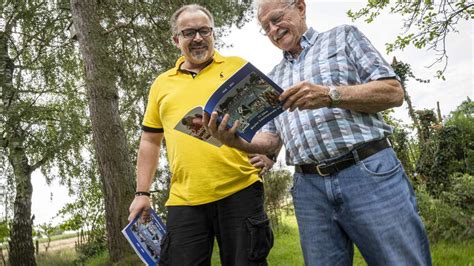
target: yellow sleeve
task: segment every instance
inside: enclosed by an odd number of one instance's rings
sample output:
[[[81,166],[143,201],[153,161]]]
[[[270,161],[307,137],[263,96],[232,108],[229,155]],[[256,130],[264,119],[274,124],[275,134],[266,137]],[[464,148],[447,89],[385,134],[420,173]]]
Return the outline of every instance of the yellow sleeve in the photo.
[[[162,132],[162,128],[163,128],[159,113],[159,103],[158,92],[159,92],[157,84],[158,78],[153,84],[150,89],[149,95],[143,122],[142,125],[144,130],[147,131],[158,132]]]

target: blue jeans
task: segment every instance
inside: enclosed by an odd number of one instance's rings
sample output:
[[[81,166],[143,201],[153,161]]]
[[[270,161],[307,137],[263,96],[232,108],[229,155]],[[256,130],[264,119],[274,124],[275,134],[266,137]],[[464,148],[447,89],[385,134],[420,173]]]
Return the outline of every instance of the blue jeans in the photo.
[[[300,234],[301,244],[306,265],[352,265],[353,255],[353,243],[357,246],[368,265],[431,265],[431,259],[427,235],[417,210],[416,201],[413,189],[403,169],[392,148],[387,148],[361,161],[357,159],[357,154],[353,151],[357,164],[331,175],[323,177],[316,174],[295,173],[293,186],[291,190]]]

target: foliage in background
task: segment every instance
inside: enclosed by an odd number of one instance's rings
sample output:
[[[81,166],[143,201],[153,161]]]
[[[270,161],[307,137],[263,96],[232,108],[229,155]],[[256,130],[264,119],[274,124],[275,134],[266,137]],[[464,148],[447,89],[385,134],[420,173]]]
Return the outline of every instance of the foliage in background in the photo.
[[[81,67],[75,48],[66,30],[69,23],[69,13],[53,4],[45,1],[0,1],[0,68],[1,108],[0,117],[1,153],[2,161],[8,161],[8,165],[2,164],[2,170],[14,185],[14,191],[8,191],[15,195],[13,219],[11,219],[10,263],[18,265],[35,265],[34,249],[31,238],[33,221],[31,214],[31,203],[32,191],[31,176],[34,170],[41,170],[48,182],[55,176],[65,183],[72,178],[76,160],[80,158],[81,146],[88,129],[85,110],[85,98],[78,81]]]
[[[437,197],[432,196],[423,186],[418,186],[417,192],[418,206],[429,236],[431,242],[435,243],[441,240],[452,242],[456,242],[470,240],[474,239],[474,177],[471,175],[457,173],[449,176],[449,181],[456,185],[447,188]]]
[[[468,173],[474,176],[474,102],[468,97],[455,111],[451,112],[450,116],[446,120],[445,125],[448,127],[453,127],[458,129],[459,133],[457,136],[455,145],[461,148],[456,151],[456,166],[453,166],[457,169],[456,171]]]
[[[171,173],[167,157],[166,145],[166,141],[164,139],[162,148],[161,146],[160,159],[160,164],[156,174],[154,182],[153,181],[151,190],[152,194],[152,206],[165,223],[167,219],[167,210],[165,204],[168,199],[170,190]]]
[[[413,125],[405,126],[390,116],[390,110],[383,113],[386,121],[394,127],[394,132],[390,137],[394,149],[413,183],[417,196],[420,211],[432,243],[440,240],[449,241],[457,241],[474,239],[474,203],[473,196],[474,134],[474,105],[468,97],[459,107],[443,120],[439,110],[437,115],[432,109],[416,110],[412,104],[404,82],[409,78],[413,78],[421,82],[429,82],[415,78],[408,63],[399,62],[394,58],[392,66],[401,80],[407,104],[408,112],[413,121]]]
[[[5,238],[9,236],[9,231],[8,222],[5,220],[4,220],[0,222],[0,243],[2,243],[5,239]]]
[[[77,198],[73,203],[68,203],[60,210],[58,214],[64,221],[61,225],[62,230],[72,230],[81,234],[80,240],[76,245],[76,249],[78,256],[78,262],[82,263],[88,258],[96,255],[107,249],[107,242],[105,230],[104,197],[98,177],[97,165],[94,163],[90,165],[82,165],[82,173],[81,178],[78,178],[74,184],[76,191]]]
[[[282,223],[282,218],[285,213],[284,211],[292,207],[291,199],[289,201],[289,189],[291,184],[292,178],[292,174],[287,170],[282,169],[280,167],[276,169],[271,171],[264,175],[265,209],[267,213],[271,222],[271,225],[274,230],[279,230],[280,226]]]
[[[413,45],[419,49],[435,50],[438,56],[432,65],[444,62],[444,68],[436,71],[436,77],[445,79],[443,75],[448,63],[448,57],[446,49],[446,41],[448,34],[457,32],[458,23],[463,20],[468,21],[473,19],[474,15],[474,2],[465,0],[446,0],[434,1],[430,0],[422,1],[415,0],[405,1],[369,0],[366,7],[354,12],[350,9],[346,14],[354,20],[365,17],[365,21],[369,23],[373,22],[383,9],[388,8],[390,13],[395,14],[399,14],[404,18],[404,33],[398,35],[393,43],[386,44],[386,50],[388,54],[396,50],[402,50],[409,45]]]

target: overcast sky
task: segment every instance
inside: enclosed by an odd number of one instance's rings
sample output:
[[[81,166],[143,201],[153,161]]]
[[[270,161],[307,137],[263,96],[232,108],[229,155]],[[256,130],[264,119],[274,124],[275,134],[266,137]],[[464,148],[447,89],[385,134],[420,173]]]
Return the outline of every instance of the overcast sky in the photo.
[[[464,22],[458,27],[459,33],[450,33],[447,44],[449,59],[449,63],[445,76],[447,81],[442,81],[433,77],[436,69],[443,67],[438,65],[430,69],[425,68],[436,59],[434,53],[416,49],[411,47],[388,55],[385,51],[385,43],[393,41],[398,34],[402,32],[403,21],[401,17],[396,15],[381,14],[372,24],[366,24],[363,20],[352,22],[346,15],[347,10],[351,9],[355,11],[364,6],[367,1],[307,1],[307,17],[308,25],[313,27],[320,32],[328,30],[341,24],[354,24],[362,31],[385,58],[388,62],[392,61],[393,56],[402,61],[410,64],[415,75],[419,78],[432,80],[427,84],[414,81],[407,82],[407,89],[416,109],[436,109],[436,101],[440,102],[442,114],[446,115],[453,110],[468,96],[473,98],[474,94],[473,72],[473,22]],[[281,60],[282,54],[266,37],[259,34],[257,22],[253,20],[241,29],[233,29],[228,37],[224,39],[227,44],[233,44],[232,48],[220,49],[223,55],[238,55],[251,62],[266,74]],[[35,171],[32,178],[34,191],[33,190],[32,211],[36,216],[35,225],[48,222],[64,204],[72,200],[67,196],[66,188],[58,185],[54,181],[51,187],[46,186],[43,177]],[[405,105],[395,109],[395,117],[410,123]]]

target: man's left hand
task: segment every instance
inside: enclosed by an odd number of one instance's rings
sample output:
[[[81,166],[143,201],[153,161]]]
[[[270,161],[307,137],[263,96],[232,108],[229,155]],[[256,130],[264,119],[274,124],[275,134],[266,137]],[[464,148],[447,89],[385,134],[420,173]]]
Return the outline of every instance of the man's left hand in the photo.
[[[268,172],[272,167],[274,165],[274,161],[271,160],[271,159],[264,155],[258,154],[248,154],[249,160],[249,161],[254,167],[262,169],[261,170],[259,174],[261,176]]]
[[[283,102],[283,108],[293,112],[297,107],[299,110],[310,109],[316,109],[329,106],[331,102],[328,92],[329,92],[329,88],[325,86],[314,84],[308,81],[304,81],[290,87],[286,90],[280,95],[279,100]]]

